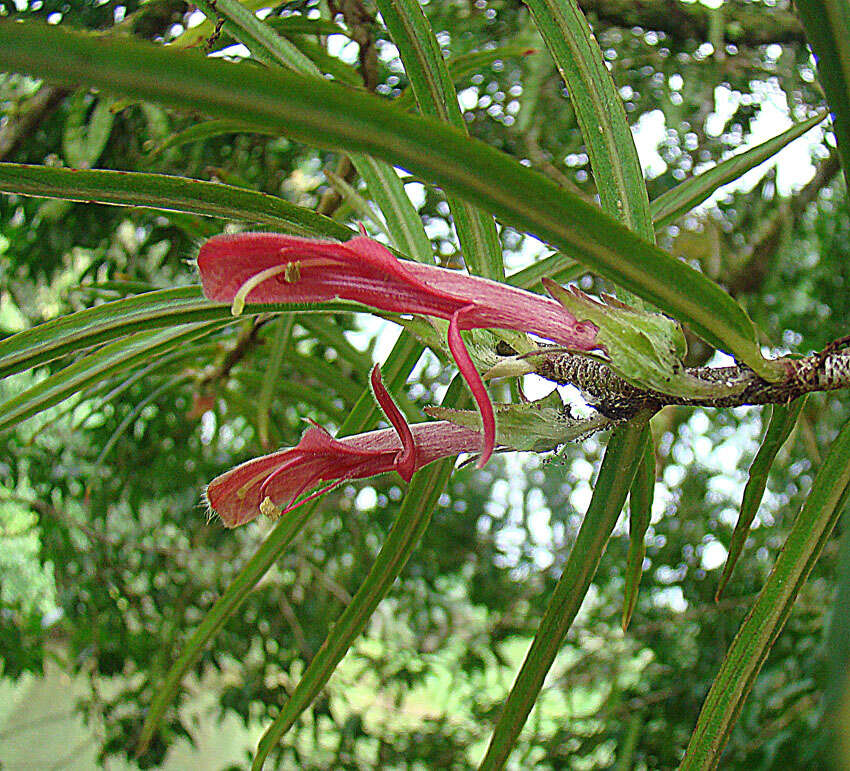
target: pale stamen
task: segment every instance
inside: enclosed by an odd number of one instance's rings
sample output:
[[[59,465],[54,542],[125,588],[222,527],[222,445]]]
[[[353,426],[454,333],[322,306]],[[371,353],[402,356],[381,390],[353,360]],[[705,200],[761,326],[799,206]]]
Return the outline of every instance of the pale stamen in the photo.
[[[231,312],[233,316],[239,316],[243,312],[248,294],[255,288],[266,280],[282,273],[289,281],[292,274],[292,269],[289,262],[271,267],[252,276],[243,283],[236,293],[232,301]]]
[[[264,470],[253,477],[239,488],[237,490],[235,494],[238,500],[244,500],[252,488],[257,484],[262,482],[265,478],[269,476],[269,471]]]

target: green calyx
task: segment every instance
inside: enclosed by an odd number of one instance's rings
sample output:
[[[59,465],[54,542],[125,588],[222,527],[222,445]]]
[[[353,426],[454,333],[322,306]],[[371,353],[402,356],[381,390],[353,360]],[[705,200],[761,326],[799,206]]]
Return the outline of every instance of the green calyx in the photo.
[[[496,420],[496,441],[499,446],[516,450],[542,452],[551,450],[566,443],[579,440],[592,433],[610,427],[611,421],[597,413],[588,418],[578,419],[571,417],[556,389],[541,400],[519,404],[495,404]],[[425,412],[434,419],[445,420],[476,430],[481,430],[481,418],[479,412],[432,406],[425,408]]]
[[[683,363],[687,345],[682,329],[678,322],[661,314],[635,309],[607,295],[602,295],[603,302],[597,301],[575,287],[565,288],[544,277],[543,282],[550,295],[559,302],[579,321],[590,321],[598,327],[597,341],[607,355],[606,361],[617,374],[636,385],[670,395],[689,397],[709,397],[716,391],[718,384],[701,380],[687,373]]]

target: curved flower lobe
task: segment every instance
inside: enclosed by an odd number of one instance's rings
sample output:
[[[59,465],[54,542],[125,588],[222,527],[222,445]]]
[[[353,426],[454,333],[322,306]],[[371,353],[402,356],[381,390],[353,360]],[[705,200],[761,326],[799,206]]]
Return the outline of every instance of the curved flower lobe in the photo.
[[[395,470],[407,481],[418,470],[438,459],[477,450],[482,437],[477,431],[445,421],[436,421],[409,426],[381,382],[379,369],[374,367],[371,378],[376,397],[394,427],[338,439],[316,426],[309,428],[297,445],[244,463],[214,479],[207,488],[206,499],[211,509],[220,515],[226,527],[234,527],[252,520],[261,513],[280,516],[348,480],[364,478]],[[330,483],[299,501],[302,494],[325,483]]]

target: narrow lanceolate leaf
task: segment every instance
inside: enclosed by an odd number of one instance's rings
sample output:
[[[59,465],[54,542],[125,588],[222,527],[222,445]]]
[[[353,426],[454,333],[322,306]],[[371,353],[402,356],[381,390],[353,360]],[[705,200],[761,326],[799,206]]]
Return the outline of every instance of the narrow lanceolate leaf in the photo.
[[[402,253],[424,264],[433,264],[433,250],[419,215],[407,194],[401,180],[393,167],[368,156],[359,155],[356,159],[357,163],[356,168],[366,184],[371,198],[378,206],[384,216],[393,246]]]
[[[555,253],[536,262],[526,268],[507,277],[506,282],[515,286],[526,289],[539,291],[543,289],[542,278],[549,278],[560,284],[566,284],[587,272],[586,268],[581,264],[559,253]]]
[[[774,380],[785,375],[783,369],[761,357],[754,326],[741,307],[714,282],[642,239],[594,207],[502,153],[443,124],[401,112],[377,97],[283,71],[260,71],[249,65],[199,59],[182,52],[128,40],[104,40],[50,25],[0,23],[0,67],[71,85],[84,83],[108,91],[185,110],[196,110],[212,117],[243,120],[319,146],[370,153],[432,181],[567,252],[612,281],[627,288],[684,323],[710,343],[733,354],[764,377]]]
[[[586,146],[602,207],[647,241],[654,242],[654,234],[649,214],[649,203],[642,171],[622,101],[607,69],[600,49],[581,10],[575,0],[528,0],[527,4],[550,53],[567,85]]]
[[[151,151],[152,155],[157,155],[170,148],[179,147],[192,142],[201,141],[226,134],[257,133],[255,129],[240,122],[227,120],[210,120],[193,125],[188,128],[166,137],[159,143],[154,146]],[[274,132],[265,131],[265,133],[274,135]]]
[[[401,57],[417,103],[422,113],[447,123],[466,134],[467,128],[458,104],[456,91],[449,71],[433,31],[419,3],[414,0],[378,0],[378,6]],[[448,201],[463,255],[470,271],[498,281],[505,276],[501,253],[501,247],[493,217],[478,210],[465,201],[449,196]]]
[[[142,752],[151,740],[166,711],[180,689],[180,683],[206,646],[230,616],[234,613],[289,544],[303,529],[316,507],[316,503],[310,503],[296,510],[288,517],[280,520],[258,550],[243,567],[192,634],[178,658],[160,684],[149,709],[138,743],[138,753]],[[399,390],[421,355],[423,347],[408,335],[402,334],[382,367],[385,384],[390,391]],[[338,436],[344,436],[361,432],[373,426],[380,411],[369,389],[365,390],[339,429]]]
[[[336,623],[276,719],[260,740],[251,771],[259,771],[273,748],[325,685],[342,659],[398,576],[428,525],[432,512],[454,469],[454,458],[447,458],[415,474],[412,478],[397,518],[364,582]],[[460,390],[457,378],[445,399],[449,406],[455,404]]]
[[[195,339],[221,327],[221,321],[188,325],[173,329],[155,332],[141,332],[127,339],[113,343],[53,374],[21,393],[0,404],[0,431],[12,428],[22,421],[80,391],[98,383],[114,374]]]
[[[627,629],[637,601],[641,574],[646,553],[645,537],[651,520],[651,513],[654,496],[655,472],[655,454],[650,430],[648,424],[644,429],[644,444],[642,456],[630,490],[629,546],[626,565],[622,627]]]
[[[353,235],[349,229],[328,218],[292,204],[278,197],[234,186],[160,174],[98,170],[80,170],[4,163],[0,163],[0,191],[24,195],[183,212],[256,223],[297,234],[346,239]]]
[[[843,747],[843,764],[836,759],[836,767],[847,768],[850,754],[846,741],[839,743],[846,730],[846,701],[848,694],[847,672],[850,665],[850,530],[846,508],[842,518],[840,542],[836,560],[835,596],[831,603],[829,624],[824,643],[825,666],[821,668],[821,678],[823,697],[820,707],[820,727],[825,747]]]
[[[743,549],[751,526],[762,500],[770,470],[779,451],[785,443],[794,427],[807,398],[803,396],[788,406],[772,405],[768,427],[761,445],[750,467],[748,480],[745,487],[739,516],[731,540],[725,566],[717,588],[715,599],[720,599]]]
[[[845,505],[850,487],[850,424],[846,424],[832,444],[800,513],[795,520],[784,546],[754,605],[747,615],[722,663],[703,706],[680,768],[687,771],[716,768],[730,732],[762,666],[790,613],[796,598],[816,561],[820,556]]]
[[[735,155],[709,169],[680,183],[651,202],[650,208],[654,225],[658,227],[668,224],[704,201],[722,186],[739,178],[745,173],[771,158],[788,144],[809,131],[825,119],[826,113],[822,112],[806,120],[795,124],[782,133],[744,152]]]
[[[536,51],[526,45],[510,44],[509,45],[478,51],[468,52],[449,59],[447,64],[452,81],[456,85],[460,84],[468,75],[497,61],[531,55]],[[406,109],[412,106],[415,100],[412,89],[408,87],[393,103],[397,107]]]
[[[799,0],[794,5],[802,22],[808,39],[818,61],[819,80],[823,86],[832,115],[841,162],[846,180],[850,179],[850,8],[844,0]]]
[[[205,299],[199,287],[189,286],[146,293],[103,304],[64,316],[0,340],[0,378],[50,361],[70,352],[75,352],[96,344],[107,342],[132,333],[196,322],[225,321],[232,318],[230,305],[212,303]],[[351,303],[333,302],[298,307],[269,304],[248,304],[243,315],[256,315],[266,312],[287,311],[317,312],[331,310],[357,310]]]
[[[503,768],[534,704],[554,660],[587,592],[611,533],[617,521],[636,471],[641,461],[646,443],[643,422],[636,420],[613,431],[604,456],[588,509],[559,581],[551,597],[537,632],[501,714],[480,769],[490,771]]]

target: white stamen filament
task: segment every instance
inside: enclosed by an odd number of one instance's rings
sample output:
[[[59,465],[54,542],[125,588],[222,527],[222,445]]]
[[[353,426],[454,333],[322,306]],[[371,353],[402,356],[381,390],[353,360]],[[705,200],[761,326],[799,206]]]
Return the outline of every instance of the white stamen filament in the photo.
[[[243,312],[248,294],[256,287],[268,279],[291,270],[289,262],[271,267],[252,276],[243,283],[234,296],[231,308],[231,312],[233,316],[239,316]]]

